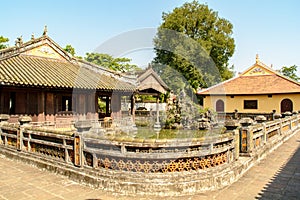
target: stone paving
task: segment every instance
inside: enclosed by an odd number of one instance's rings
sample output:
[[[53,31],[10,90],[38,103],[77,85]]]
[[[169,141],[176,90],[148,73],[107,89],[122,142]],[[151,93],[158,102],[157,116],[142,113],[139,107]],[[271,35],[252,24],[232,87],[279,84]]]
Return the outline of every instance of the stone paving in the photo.
[[[65,177],[57,175],[47,171],[39,169],[29,165],[9,159],[0,155],[0,199],[16,200],[31,199],[43,199],[48,200],[61,199],[88,200],[135,199],[188,199],[192,200],[205,199],[257,199],[261,200],[270,199],[300,199],[300,131],[275,150],[259,163],[251,168],[241,179],[229,186],[220,190],[212,192],[208,192],[192,196],[163,198],[142,197],[142,196],[137,197],[119,196],[116,194],[109,193],[99,189],[94,189],[88,186],[74,182]]]

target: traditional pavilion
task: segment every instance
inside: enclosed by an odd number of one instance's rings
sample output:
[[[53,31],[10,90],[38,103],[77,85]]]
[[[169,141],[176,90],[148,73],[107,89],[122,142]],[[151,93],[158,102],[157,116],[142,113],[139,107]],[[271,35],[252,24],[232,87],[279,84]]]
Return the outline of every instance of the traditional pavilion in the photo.
[[[4,49],[0,51],[0,114],[10,114],[10,120],[13,121],[22,115],[30,115],[34,122],[49,121],[55,121],[57,116],[65,114],[79,116],[84,119],[98,119],[98,98],[106,99],[106,116],[117,118],[121,118],[121,96],[132,96],[136,88],[136,80],[124,75],[98,66],[80,59],[73,57],[57,44],[48,36],[46,28],[43,35],[37,39],[32,36],[30,41],[23,43],[22,38],[18,38],[16,42],[16,46]]]
[[[168,86],[166,84],[153,69],[150,64],[147,69],[137,72],[138,78],[137,76],[138,84],[138,91],[140,94],[149,95],[156,95],[165,94],[170,90]]]
[[[140,95],[150,95],[154,97],[156,97],[156,126],[160,126],[159,123],[159,98],[160,94],[165,94],[170,91],[169,87],[166,84],[160,77],[153,69],[151,65],[149,65],[145,70],[141,70],[136,72],[137,76],[137,93]]]
[[[275,110],[278,113],[283,113],[287,111],[298,111],[300,108],[300,83],[296,82],[274,70],[261,62],[260,61],[258,55],[257,55],[255,64],[236,77],[206,89],[199,91],[198,94],[204,97],[204,107],[210,108],[218,112],[222,112],[229,113],[238,110],[238,112],[247,113],[270,113]]]

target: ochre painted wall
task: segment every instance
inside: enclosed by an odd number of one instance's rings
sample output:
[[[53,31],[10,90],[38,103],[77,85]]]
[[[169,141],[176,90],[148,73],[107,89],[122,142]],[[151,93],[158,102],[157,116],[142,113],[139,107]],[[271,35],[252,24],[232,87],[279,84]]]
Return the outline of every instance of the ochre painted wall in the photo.
[[[279,94],[275,95],[272,95],[272,97],[268,97],[268,95],[262,95],[240,96],[206,96],[204,99],[204,103],[203,107],[206,108],[210,108],[214,110],[216,110],[216,101],[220,99],[224,101],[225,108],[224,112],[234,112],[235,108],[236,110],[237,108],[238,112],[251,113],[269,113],[273,111],[271,110],[276,110],[277,113],[280,113],[280,106],[282,100],[288,98],[286,99],[290,99],[293,103],[293,111],[299,111],[300,109],[300,94]],[[244,100],[258,100],[258,108],[256,109],[244,109]]]

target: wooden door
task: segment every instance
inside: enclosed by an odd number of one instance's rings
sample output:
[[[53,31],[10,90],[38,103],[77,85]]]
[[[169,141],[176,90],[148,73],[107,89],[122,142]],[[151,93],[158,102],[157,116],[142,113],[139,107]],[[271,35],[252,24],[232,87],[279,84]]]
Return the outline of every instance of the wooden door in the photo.
[[[287,111],[288,111],[292,112],[293,110],[293,102],[289,99],[285,99],[281,101],[281,113],[283,113]]]

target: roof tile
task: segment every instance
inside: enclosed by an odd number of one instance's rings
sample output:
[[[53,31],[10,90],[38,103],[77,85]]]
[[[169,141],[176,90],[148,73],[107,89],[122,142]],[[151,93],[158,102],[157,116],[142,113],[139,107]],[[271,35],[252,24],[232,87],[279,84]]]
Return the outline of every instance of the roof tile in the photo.
[[[113,77],[106,74],[101,74],[73,62],[69,62],[62,60],[53,59],[23,55],[17,55],[0,61],[0,81],[6,83],[10,83],[18,85],[24,85],[33,86],[38,85],[48,87],[76,88],[87,89],[119,90],[123,90],[130,91],[135,90],[135,86],[124,81],[121,81]]]

